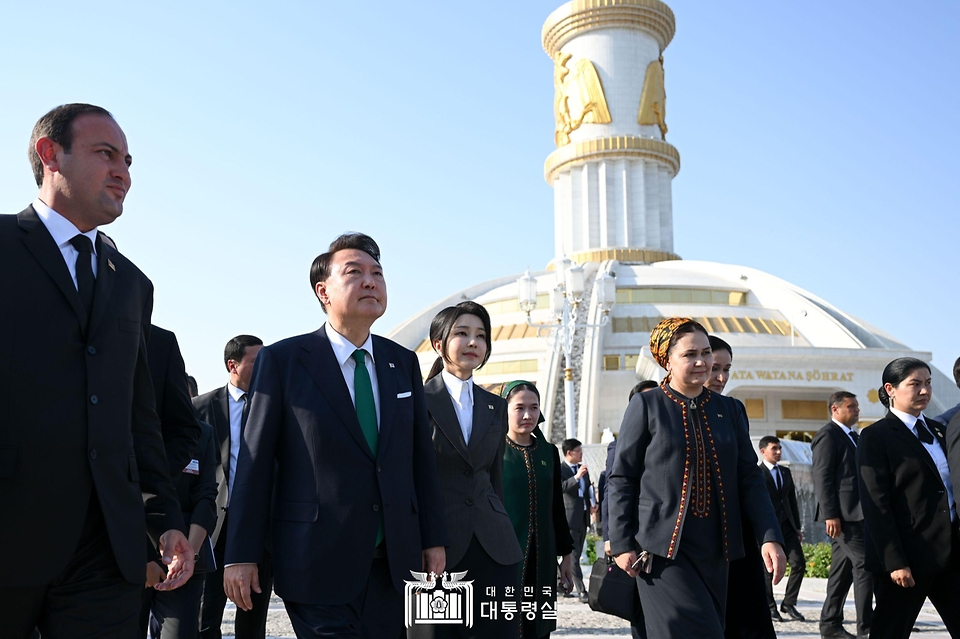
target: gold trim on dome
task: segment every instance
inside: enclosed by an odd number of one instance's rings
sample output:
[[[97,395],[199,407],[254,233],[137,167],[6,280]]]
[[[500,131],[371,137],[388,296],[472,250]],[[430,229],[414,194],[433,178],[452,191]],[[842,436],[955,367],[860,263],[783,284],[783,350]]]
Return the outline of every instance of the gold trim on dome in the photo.
[[[544,50],[552,57],[568,42],[576,36],[590,30],[619,27],[641,29],[650,33],[659,41],[661,53],[667,47],[675,33],[675,17],[669,6],[659,0],[572,0],[551,13],[546,20],[542,29],[542,42]]]
[[[637,157],[657,160],[669,164],[676,175],[680,168],[680,155],[676,148],[664,141],[636,136],[617,136],[590,140],[560,147],[549,155],[545,162],[544,173],[547,183],[552,184],[556,173],[560,170],[592,160],[611,158],[626,158]]]
[[[653,263],[657,262],[681,260],[680,256],[671,252],[652,249],[619,247],[620,248],[606,248],[583,251],[571,254],[569,258],[579,265],[589,262],[601,262],[609,260],[614,260],[624,263]]]

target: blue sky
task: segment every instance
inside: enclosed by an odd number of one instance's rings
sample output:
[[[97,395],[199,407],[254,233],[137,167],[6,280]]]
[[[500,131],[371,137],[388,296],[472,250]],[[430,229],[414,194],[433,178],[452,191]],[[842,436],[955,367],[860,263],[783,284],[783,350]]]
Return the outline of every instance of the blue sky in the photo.
[[[0,26],[3,74],[0,80],[0,212],[17,213],[37,195],[25,156],[31,125],[50,107],[70,101],[93,102],[111,110],[126,133],[134,159],[133,184],[122,219],[105,229],[156,284],[155,322],[177,332],[189,370],[206,390],[225,383],[221,348],[229,336],[248,331],[269,342],[319,327],[323,315],[308,286],[309,263],[337,234],[351,229],[370,233],[382,244],[390,307],[374,329],[382,334],[440,298],[484,280],[542,267],[552,258],[553,200],[541,168],[553,147],[552,64],[540,47],[540,28],[558,1],[452,2],[10,3]],[[682,169],[673,183],[676,251],[683,257],[748,265],[782,277],[921,350],[934,351],[934,362],[948,374],[960,347],[960,334],[949,319],[960,315],[952,268],[958,229],[960,5],[952,2],[674,2],[678,33],[664,54],[670,143],[681,153]]]

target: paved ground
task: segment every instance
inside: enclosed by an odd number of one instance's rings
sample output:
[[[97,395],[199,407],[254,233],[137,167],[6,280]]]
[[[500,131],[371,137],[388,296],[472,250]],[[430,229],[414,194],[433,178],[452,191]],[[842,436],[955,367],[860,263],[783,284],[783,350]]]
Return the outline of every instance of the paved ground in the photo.
[[[592,611],[586,604],[577,603],[570,599],[561,599],[558,608],[558,630],[552,635],[566,639],[584,639],[590,637],[630,637],[629,624],[615,617]],[[802,622],[774,622],[779,637],[788,637],[792,639],[819,639],[817,622],[825,593],[826,579],[805,578],[802,585],[798,607],[808,621]],[[926,603],[916,625],[914,635],[927,639],[947,639],[949,635],[932,605]],[[267,636],[273,639],[287,639],[295,636],[280,599],[274,597],[271,603],[267,626]],[[235,608],[229,602],[222,628],[225,637],[232,637]],[[855,619],[852,589],[845,607],[847,619]],[[785,581],[775,589],[778,601],[782,598]],[[847,631],[855,632],[854,624],[847,623]],[[589,574],[590,566],[584,566],[584,578]]]

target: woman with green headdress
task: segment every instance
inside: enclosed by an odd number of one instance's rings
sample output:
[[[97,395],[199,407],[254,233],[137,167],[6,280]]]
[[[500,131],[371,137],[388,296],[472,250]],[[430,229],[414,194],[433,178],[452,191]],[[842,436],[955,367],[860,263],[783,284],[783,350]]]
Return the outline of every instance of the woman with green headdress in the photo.
[[[608,476],[610,550],[617,564],[637,580],[647,637],[696,637],[700,639],[723,639],[729,562],[744,556],[740,511],[744,511],[756,533],[767,570],[773,573],[775,584],[784,574],[783,538],[750,440],[745,408],[738,400],[715,393],[704,385],[711,371],[713,356],[707,331],[690,318],[666,318],[655,327],[650,336],[651,353],[668,374],[658,388],[633,396],[622,421],[614,462]]]
[[[557,556],[563,556],[559,566],[562,586],[568,593],[572,587],[573,541],[566,521],[560,479],[560,457],[556,446],[547,441],[538,427],[542,420],[539,392],[532,383],[518,379],[505,385],[500,395],[507,401],[508,430],[503,467],[503,488],[505,505],[524,555],[518,580],[518,610],[521,614],[521,637],[527,639],[547,638],[556,627]]]

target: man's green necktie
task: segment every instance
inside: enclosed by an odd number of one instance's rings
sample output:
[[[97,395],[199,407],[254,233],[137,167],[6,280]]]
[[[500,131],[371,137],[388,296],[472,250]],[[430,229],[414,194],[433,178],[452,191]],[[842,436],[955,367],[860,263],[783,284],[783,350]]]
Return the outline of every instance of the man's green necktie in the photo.
[[[364,436],[373,455],[377,457],[379,434],[375,403],[370,376],[365,364],[365,350],[359,349],[354,352],[352,356],[356,364],[354,375],[354,393],[356,413]],[[384,540],[384,532],[383,515],[381,510],[376,542],[377,547]]]

